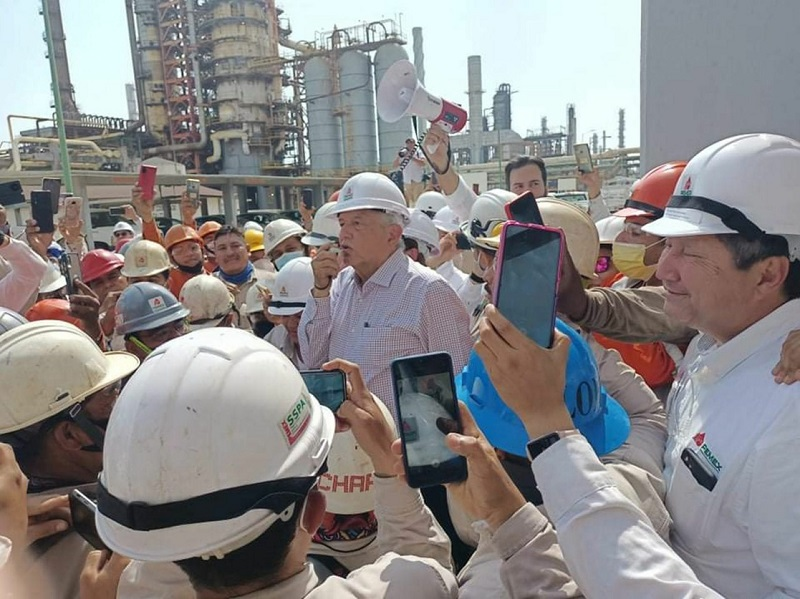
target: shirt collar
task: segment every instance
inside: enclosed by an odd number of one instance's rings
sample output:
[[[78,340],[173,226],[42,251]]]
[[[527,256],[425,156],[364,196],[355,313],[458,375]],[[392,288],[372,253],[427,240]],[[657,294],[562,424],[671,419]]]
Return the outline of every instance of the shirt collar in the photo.
[[[320,584],[319,579],[310,564],[306,563],[304,569],[300,572],[289,578],[277,584],[243,596],[243,599],[280,599],[286,597],[304,597]]]
[[[388,288],[391,284],[393,279],[397,273],[407,267],[409,259],[402,250],[398,249],[387,259],[369,279],[362,284],[362,286],[368,283]]]
[[[711,381],[719,380],[730,372],[737,366],[767,345],[784,337],[795,328],[800,320],[800,298],[785,303],[769,314],[746,329],[738,335],[724,344],[711,347],[710,336],[704,333],[698,341],[698,348],[702,353],[704,346],[709,348],[708,356],[703,360],[706,372]]]

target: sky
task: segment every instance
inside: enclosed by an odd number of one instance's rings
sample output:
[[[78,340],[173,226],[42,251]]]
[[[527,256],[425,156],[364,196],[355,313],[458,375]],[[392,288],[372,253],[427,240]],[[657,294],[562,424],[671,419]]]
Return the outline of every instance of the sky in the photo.
[[[426,80],[428,90],[467,107],[467,56],[481,54],[485,108],[491,105],[492,95],[501,83],[509,83],[515,92],[512,98],[512,128],[524,136],[529,129],[538,130],[542,116],[547,116],[551,130],[566,126],[566,105],[572,102],[576,107],[578,141],[589,141],[593,131],[608,131],[610,147],[616,147],[618,109],[626,109],[626,146],[637,146],[639,136],[640,0],[441,0],[384,0],[372,3],[361,0],[277,0],[291,24],[294,40],[312,40],[317,32],[388,18],[398,20],[409,42],[407,49],[412,59],[411,28],[423,27]],[[70,69],[79,109],[85,113],[124,118],[128,115],[124,85],[133,81],[123,0],[61,0]],[[42,33],[45,27],[38,12],[39,0],[0,0],[4,15],[0,22],[0,34],[5,50],[0,56],[0,141],[10,139],[5,120],[8,113],[51,116],[50,74]]]

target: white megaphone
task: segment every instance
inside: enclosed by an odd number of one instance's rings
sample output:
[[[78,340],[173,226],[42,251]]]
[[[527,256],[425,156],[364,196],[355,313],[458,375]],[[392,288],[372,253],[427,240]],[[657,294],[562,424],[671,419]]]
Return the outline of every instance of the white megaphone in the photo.
[[[401,60],[394,63],[385,73],[379,85],[377,93],[377,108],[380,118],[391,123],[396,122],[405,116],[412,115],[421,116],[440,127],[450,134],[460,132],[467,123],[467,112],[459,106],[429,93],[419,82],[414,65],[409,60]]]

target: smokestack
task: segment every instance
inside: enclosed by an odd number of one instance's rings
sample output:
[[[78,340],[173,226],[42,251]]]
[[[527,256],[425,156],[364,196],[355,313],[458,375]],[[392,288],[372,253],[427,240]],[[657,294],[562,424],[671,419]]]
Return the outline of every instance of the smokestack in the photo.
[[[618,138],[619,148],[621,149],[625,147],[625,109],[619,109],[619,125]]]
[[[541,135],[544,136],[548,134],[549,133],[548,124],[548,120],[546,116],[541,117]]]
[[[470,160],[473,164],[479,163],[481,158],[481,142],[483,131],[482,83],[481,60],[481,56],[468,56],[468,92],[469,114],[469,123],[471,155]]]
[[[577,124],[576,123],[575,108],[574,104],[567,104],[567,143],[566,154],[569,155],[573,154],[573,148],[576,141]]]

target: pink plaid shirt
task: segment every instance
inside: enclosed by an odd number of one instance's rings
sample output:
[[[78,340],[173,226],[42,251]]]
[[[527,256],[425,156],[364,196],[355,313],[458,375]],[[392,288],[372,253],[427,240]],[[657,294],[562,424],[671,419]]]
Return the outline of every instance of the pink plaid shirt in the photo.
[[[410,260],[402,251],[398,250],[362,285],[351,266],[343,270],[334,281],[328,298],[309,298],[299,326],[299,342],[307,368],[318,368],[329,359],[340,358],[354,362],[359,365],[369,389],[385,403],[396,419],[390,364],[393,359],[411,355],[443,351],[450,353],[456,375],[466,363],[473,344],[469,330],[469,317],[460,299],[444,279],[433,271]]]

